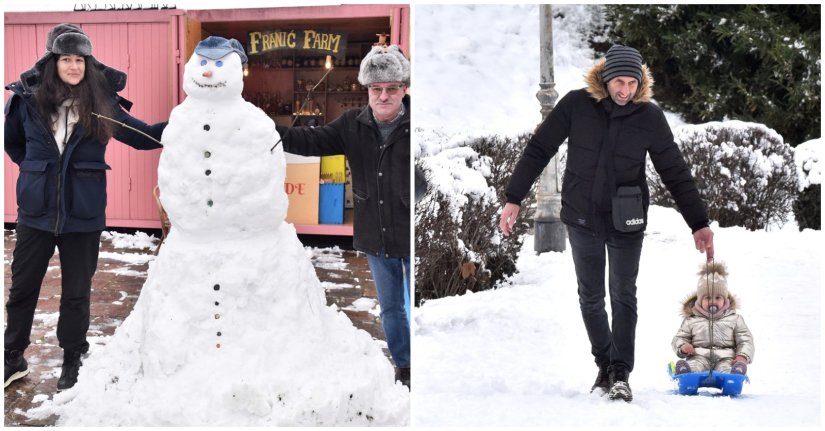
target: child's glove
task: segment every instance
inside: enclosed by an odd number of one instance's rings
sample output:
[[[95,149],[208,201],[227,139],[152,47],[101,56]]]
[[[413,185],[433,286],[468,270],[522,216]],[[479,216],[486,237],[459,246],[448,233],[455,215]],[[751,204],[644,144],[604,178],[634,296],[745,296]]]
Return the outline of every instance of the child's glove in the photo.
[[[747,366],[745,362],[735,362],[732,367],[731,372],[733,374],[738,374],[745,375],[747,371]]]

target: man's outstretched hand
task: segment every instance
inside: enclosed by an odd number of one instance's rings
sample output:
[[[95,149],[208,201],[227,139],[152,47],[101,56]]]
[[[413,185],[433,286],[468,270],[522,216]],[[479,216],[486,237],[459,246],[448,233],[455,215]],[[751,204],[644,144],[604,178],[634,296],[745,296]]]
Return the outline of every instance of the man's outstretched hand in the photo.
[[[709,227],[705,227],[693,233],[696,249],[702,253],[706,254],[707,261],[711,261],[714,257],[714,250],[713,237],[714,235],[712,231]]]
[[[515,222],[520,210],[520,206],[513,203],[507,203],[502,210],[500,222],[500,228],[505,236],[509,236],[512,232],[512,228]]]

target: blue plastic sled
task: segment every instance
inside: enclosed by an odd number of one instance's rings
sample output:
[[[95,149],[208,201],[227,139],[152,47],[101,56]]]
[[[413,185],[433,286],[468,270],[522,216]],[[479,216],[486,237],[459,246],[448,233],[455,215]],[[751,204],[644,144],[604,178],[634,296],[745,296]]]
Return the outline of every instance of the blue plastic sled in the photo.
[[[678,381],[678,393],[681,395],[696,395],[700,387],[710,387],[717,388],[722,390],[722,395],[736,396],[741,394],[743,383],[746,382],[750,383],[749,379],[746,375],[725,373],[714,371],[709,375],[708,372],[688,373],[678,375],[674,374],[674,363],[668,364],[668,372],[672,379]]]

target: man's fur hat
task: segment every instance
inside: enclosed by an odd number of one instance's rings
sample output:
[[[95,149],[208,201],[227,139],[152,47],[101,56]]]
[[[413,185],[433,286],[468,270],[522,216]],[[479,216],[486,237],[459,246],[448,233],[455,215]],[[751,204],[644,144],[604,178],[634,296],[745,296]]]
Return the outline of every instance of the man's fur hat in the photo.
[[[397,45],[392,45],[385,47],[378,45],[372,47],[371,51],[365,56],[361,63],[358,77],[358,81],[363,85],[367,85],[378,82],[401,82],[410,87],[410,63]]]

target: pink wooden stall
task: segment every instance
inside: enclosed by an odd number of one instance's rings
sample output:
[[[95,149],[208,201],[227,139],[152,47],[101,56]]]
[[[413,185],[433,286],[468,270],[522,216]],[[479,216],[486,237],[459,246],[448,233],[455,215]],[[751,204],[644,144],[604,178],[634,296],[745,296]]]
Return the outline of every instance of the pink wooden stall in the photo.
[[[346,21],[352,19],[389,18],[391,25],[391,42],[401,45],[405,52],[409,52],[410,9],[404,5],[341,5],[335,6],[213,10],[171,10],[5,13],[5,33],[4,85],[13,82],[43,54],[47,32],[56,23],[71,22],[80,25],[93,41],[95,58],[128,74],[127,88],[120,94],[135,103],[130,114],[150,124],[167,120],[170,111],[185,97],[180,86],[184,64],[199,39],[208,35],[206,31],[201,34],[201,27],[222,26],[238,31],[245,27],[271,21],[283,22]],[[108,171],[108,188],[107,225],[111,227],[160,228],[160,221],[152,191],[157,181],[157,165],[161,150],[139,151],[113,140],[108,148],[106,159],[112,170]],[[15,188],[18,172],[16,165],[4,153],[4,222],[15,223],[17,215]],[[352,235],[351,225],[296,225],[297,232],[307,234]],[[4,103],[11,93],[4,91]]]

